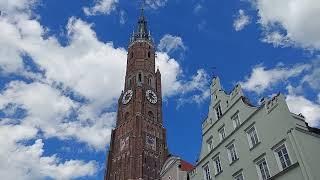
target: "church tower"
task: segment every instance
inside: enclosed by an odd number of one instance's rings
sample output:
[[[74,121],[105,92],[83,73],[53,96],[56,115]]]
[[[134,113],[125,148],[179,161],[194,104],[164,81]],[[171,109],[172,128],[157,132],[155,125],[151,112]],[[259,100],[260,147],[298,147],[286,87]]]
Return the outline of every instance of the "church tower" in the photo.
[[[128,49],[126,74],[125,81],[124,90],[121,95],[118,102],[118,109],[116,126],[112,133],[105,175],[105,180],[147,180],[160,179],[160,171],[162,166],[165,161],[168,154],[166,139],[166,131],[163,126],[162,115],[161,75],[159,69],[155,70],[155,46],[150,31],[148,31],[147,21],[144,15],[144,11],[142,7],[137,28],[130,38]]]

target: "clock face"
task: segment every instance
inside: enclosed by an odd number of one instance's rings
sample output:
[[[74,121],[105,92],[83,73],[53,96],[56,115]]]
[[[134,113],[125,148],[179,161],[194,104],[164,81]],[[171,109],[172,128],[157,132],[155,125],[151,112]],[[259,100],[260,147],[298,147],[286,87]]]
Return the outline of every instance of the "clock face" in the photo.
[[[155,93],[151,90],[147,90],[146,93],[146,97],[150,103],[155,104],[157,103],[157,97]]]
[[[133,94],[133,91],[132,90],[128,90],[128,92],[127,90],[123,96],[122,101],[123,104],[128,104],[132,98]]]

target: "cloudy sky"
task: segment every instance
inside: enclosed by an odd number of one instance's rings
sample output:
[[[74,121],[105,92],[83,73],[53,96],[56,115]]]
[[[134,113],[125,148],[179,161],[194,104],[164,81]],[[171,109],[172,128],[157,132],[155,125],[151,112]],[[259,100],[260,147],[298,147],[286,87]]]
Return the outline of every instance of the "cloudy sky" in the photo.
[[[54,0],[0,0],[0,176],[4,179],[62,179],[102,179],[106,154],[110,138],[110,133],[115,124],[116,108],[117,100],[123,88],[128,40],[136,24],[139,13],[139,1],[109,0]],[[146,0],[147,8],[146,13],[157,48],[157,62],[162,74],[164,102],[163,104],[164,122],[168,132],[168,143],[171,153],[181,156],[194,164],[199,154],[201,139],[201,123],[207,114],[210,94],[208,87],[214,74],[219,76],[226,91],[230,91],[236,84],[240,84],[249,98],[256,105],[261,97],[269,97],[279,92],[286,94],[288,105],[292,112],[304,114],[309,124],[320,128],[320,22],[316,17],[320,17],[320,0],[242,0],[234,1],[202,0]]]

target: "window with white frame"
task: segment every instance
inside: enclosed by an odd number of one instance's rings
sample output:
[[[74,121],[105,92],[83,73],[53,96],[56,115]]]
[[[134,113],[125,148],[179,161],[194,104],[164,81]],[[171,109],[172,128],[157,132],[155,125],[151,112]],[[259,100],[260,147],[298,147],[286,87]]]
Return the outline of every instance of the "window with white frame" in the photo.
[[[282,144],[282,145],[278,147],[275,151],[277,161],[279,166],[281,170],[285,169],[291,165],[291,162],[288,151],[285,144]]]
[[[219,119],[223,116],[222,115],[221,105],[220,104],[218,105],[217,106],[215,109],[217,117],[217,119]]]
[[[242,172],[239,172],[241,173],[237,173],[234,177],[234,180],[244,180],[244,177]]]
[[[259,142],[259,140],[257,132],[255,126],[250,127],[247,131],[246,130],[247,135],[250,148],[251,148],[258,144]]]
[[[215,173],[216,175],[222,172],[222,170],[221,161],[219,156],[218,156],[213,159],[215,167]]]
[[[204,175],[204,179],[207,180],[211,180],[211,176],[210,172],[209,163],[208,163],[203,167]]]
[[[232,163],[238,159],[237,152],[236,154],[236,149],[234,144],[232,144],[227,147],[228,153],[228,155],[230,163]]]
[[[213,148],[213,138],[211,137],[207,140],[207,145],[209,153]]]
[[[258,173],[260,180],[266,180],[271,177],[270,174],[268,166],[265,158],[263,158],[259,160],[256,164],[258,172]]]
[[[225,137],[226,136],[225,133],[225,129],[226,128],[222,127],[218,130],[220,139],[221,142]]]
[[[240,126],[241,122],[240,121],[239,112],[237,112],[237,113],[233,115],[231,119],[232,119],[234,128],[235,129]]]

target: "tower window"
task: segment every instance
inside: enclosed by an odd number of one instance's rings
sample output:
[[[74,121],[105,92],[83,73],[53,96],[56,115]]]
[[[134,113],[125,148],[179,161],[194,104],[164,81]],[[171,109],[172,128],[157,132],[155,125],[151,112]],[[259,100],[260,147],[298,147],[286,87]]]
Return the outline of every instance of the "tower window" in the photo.
[[[128,87],[131,87],[132,83],[132,79],[130,78],[128,83]]]
[[[142,76],[140,72],[138,76],[138,81],[141,82],[142,82]]]
[[[154,120],[154,115],[152,111],[150,111],[149,110],[148,115],[151,120]]]
[[[150,77],[148,83],[151,87],[152,81],[152,79]]]
[[[150,50],[148,53],[148,58],[152,57],[151,56]]]
[[[131,52],[131,58],[133,58],[133,52]]]
[[[128,111],[125,115],[125,121],[128,121],[130,115]]]

